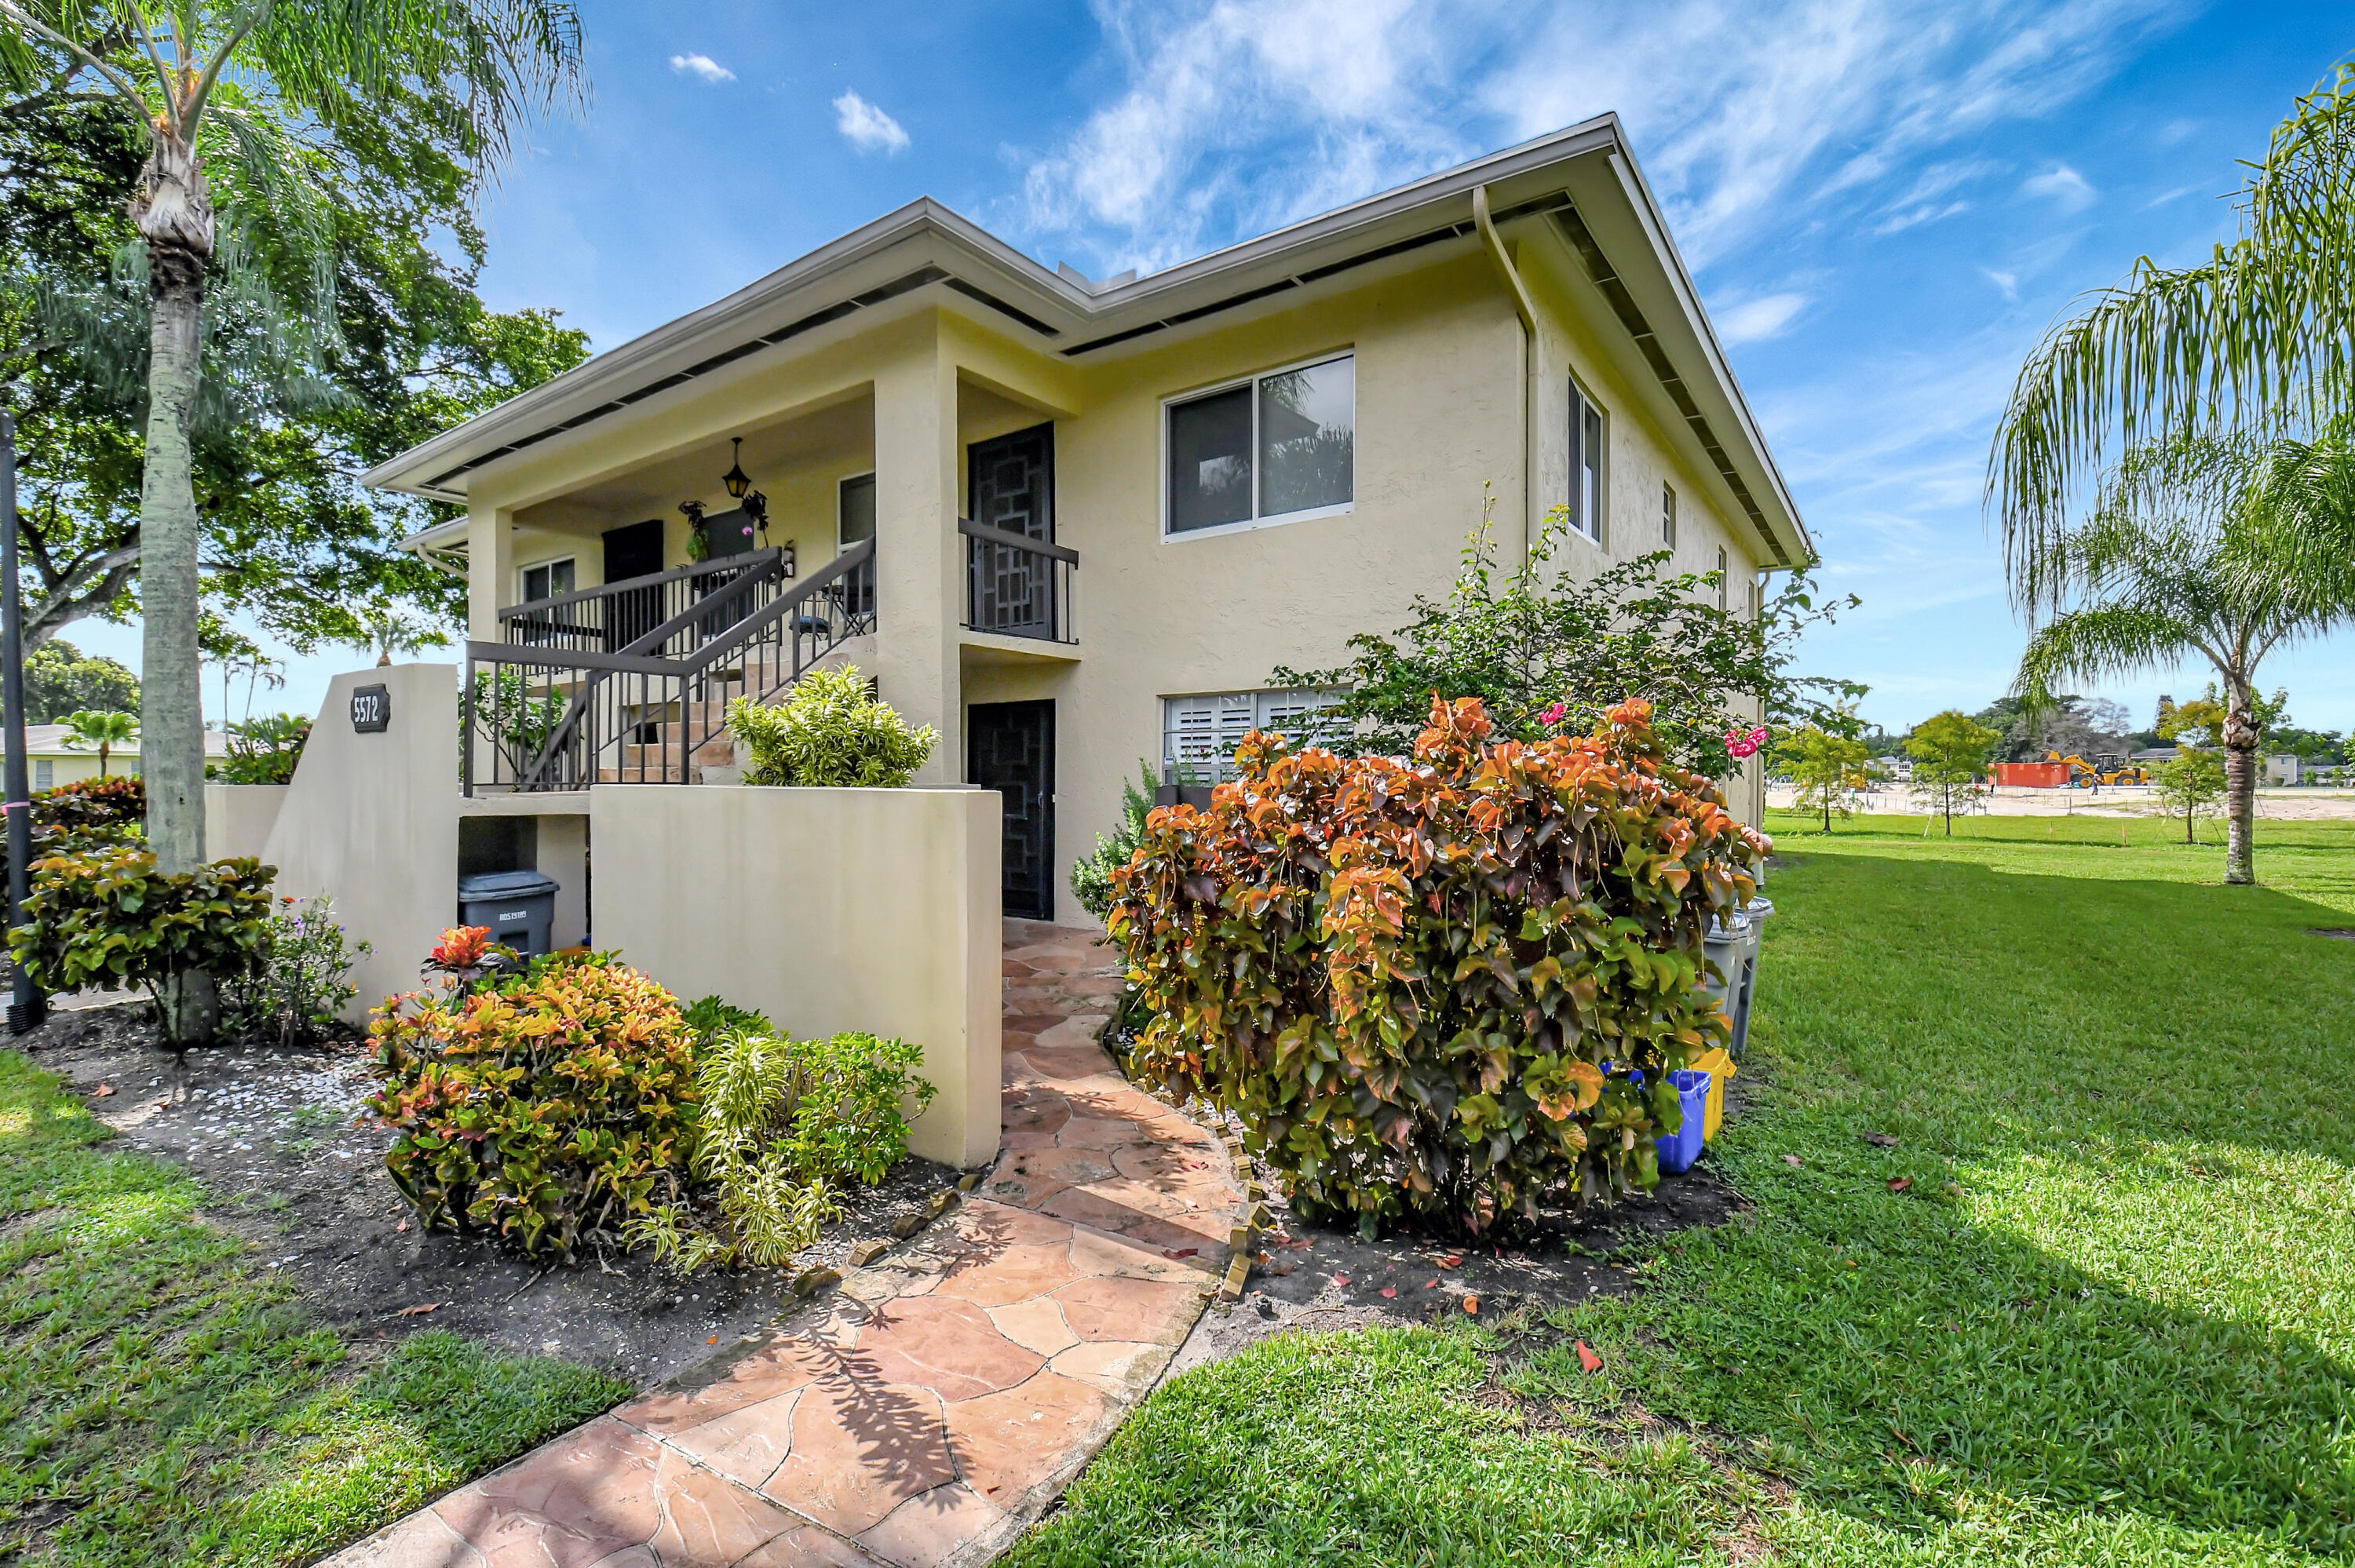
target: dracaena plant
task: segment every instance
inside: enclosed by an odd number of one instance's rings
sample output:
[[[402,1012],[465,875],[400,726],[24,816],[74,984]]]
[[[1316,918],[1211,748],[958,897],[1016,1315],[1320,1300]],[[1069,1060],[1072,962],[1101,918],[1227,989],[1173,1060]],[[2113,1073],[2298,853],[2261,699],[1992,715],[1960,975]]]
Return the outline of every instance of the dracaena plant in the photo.
[[[1478,699],[1433,703],[1411,758],[1346,758],[1255,731],[1237,750],[1238,779],[1217,787],[1209,809],[1155,809],[1135,855],[1116,873],[1109,927],[1150,1016],[1133,1046],[1132,1069],[1183,1097],[1200,1097],[1238,1118],[1254,1151],[1290,1181],[1294,1208],[1307,1216],[1487,1235],[1528,1225],[1545,1205],[1609,1201],[1657,1180],[1654,1138],[1677,1128],[1679,1110],[1665,1075],[1731,1034],[1725,1015],[1701,987],[1704,930],[1749,898],[1767,841],[1732,817],[1712,782],[1668,760],[1643,701],[1618,704],[1589,735],[1528,742],[1499,736]]]

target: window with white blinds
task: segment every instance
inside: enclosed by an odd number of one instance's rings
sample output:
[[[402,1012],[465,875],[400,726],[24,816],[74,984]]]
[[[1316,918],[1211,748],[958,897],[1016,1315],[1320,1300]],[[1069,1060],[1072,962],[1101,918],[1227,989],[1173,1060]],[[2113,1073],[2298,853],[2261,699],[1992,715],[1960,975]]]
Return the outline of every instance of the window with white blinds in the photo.
[[[1209,785],[1234,778],[1234,749],[1253,728],[1278,732],[1300,746],[1326,740],[1335,699],[1330,693],[1293,688],[1164,698],[1163,781]]]

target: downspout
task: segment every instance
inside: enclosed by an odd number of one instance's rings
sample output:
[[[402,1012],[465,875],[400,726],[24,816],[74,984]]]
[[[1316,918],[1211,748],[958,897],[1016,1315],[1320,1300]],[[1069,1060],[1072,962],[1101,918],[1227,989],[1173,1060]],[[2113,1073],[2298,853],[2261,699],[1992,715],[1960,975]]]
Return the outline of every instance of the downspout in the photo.
[[[1535,314],[1530,296],[1498,234],[1492,218],[1487,185],[1477,185],[1472,191],[1474,219],[1491,256],[1511,291],[1521,328],[1522,394],[1522,514],[1524,533],[1523,562],[1529,559],[1539,534],[1534,507],[1537,496],[1535,422],[1538,399],[1539,359]]]

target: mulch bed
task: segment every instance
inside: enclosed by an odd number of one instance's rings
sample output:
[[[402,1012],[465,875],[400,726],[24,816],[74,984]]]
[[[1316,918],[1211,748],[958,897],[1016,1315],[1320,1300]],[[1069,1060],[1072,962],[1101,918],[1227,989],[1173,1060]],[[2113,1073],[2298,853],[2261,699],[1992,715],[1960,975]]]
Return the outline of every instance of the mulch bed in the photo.
[[[644,1386],[670,1377],[800,1305],[789,1288],[802,1267],[842,1266],[857,1240],[889,1236],[894,1220],[922,1211],[932,1192],[955,1184],[957,1171],[911,1156],[880,1186],[841,1194],[846,1213],[792,1269],[704,1270],[684,1280],[640,1256],[584,1256],[573,1264],[546,1265],[494,1238],[423,1232],[381,1164],[393,1136],[368,1118],[360,1102],[375,1089],[365,1042],[355,1036],[296,1051],[245,1041],[190,1051],[183,1071],[162,1046],[150,1006],[141,1001],[55,1014],[38,1029],[3,1042],[68,1081],[132,1150],[190,1167],[214,1196],[205,1217],[247,1241],[253,1267],[289,1272],[324,1320],[351,1339],[394,1338],[425,1328],[451,1329],[513,1351],[555,1355]]]

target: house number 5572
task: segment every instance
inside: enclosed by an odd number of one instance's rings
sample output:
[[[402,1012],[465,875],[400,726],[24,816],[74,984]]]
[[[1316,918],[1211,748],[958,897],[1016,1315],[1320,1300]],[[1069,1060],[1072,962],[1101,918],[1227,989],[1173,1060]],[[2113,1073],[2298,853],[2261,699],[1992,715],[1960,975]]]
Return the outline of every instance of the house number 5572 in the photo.
[[[389,725],[391,707],[388,687],[381,683],[353,689],[350,698],[350,714],[353,729],[357,733],[378,733],[386,731]]]

